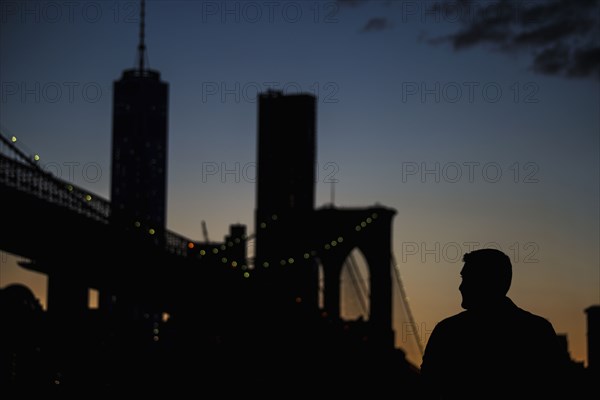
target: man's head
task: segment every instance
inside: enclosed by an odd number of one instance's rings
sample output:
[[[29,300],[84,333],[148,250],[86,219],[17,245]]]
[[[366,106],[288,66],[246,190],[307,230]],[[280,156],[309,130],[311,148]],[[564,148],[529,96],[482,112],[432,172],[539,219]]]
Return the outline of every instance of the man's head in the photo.
[[[504,297],[510,288],[512,276],[512,266],[509,257],[501,251],[494,249],[480,249],[463,255],[464,266],[461,272],[462,281],[459,289],[462,295],[462,302],[461,306],[466,309],[472,309],[482,307],[495,303]]]

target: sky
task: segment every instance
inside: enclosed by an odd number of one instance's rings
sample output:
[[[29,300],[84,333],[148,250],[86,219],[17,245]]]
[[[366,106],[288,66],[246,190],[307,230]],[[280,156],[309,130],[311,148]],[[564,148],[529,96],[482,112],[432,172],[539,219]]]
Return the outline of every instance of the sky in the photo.
[[[508,294],[518,306],[548,318],[558,333],[568,334],[570,355],[577,361],[587,360],[585,308],[600,303],[600,69],[598,61],[598,1],[567,2],[461,1],[179,1],[149,0],[146,7],[146,39],[149,63],[169,85],[168,199],[167,228],[193,239],[202,240],[202,220],[206,223],[211,240],[221,240],[231,223],[243,223],[254,233],[256,159],[257,93],[274,87],[288,93],[307,92],[317,95],[317,207],[330,203],[333,184],[337,207],[366,207],[379,204],[398,210],[393,223],[393,249],[417,325],[424,341],[439,320],[461,311],[459,290],[462,254],[477,248],[496,247],[506,252],[513,262],[513,285]],[[112,87],[124,69],[134,67],[139,26],[138,1],[1,1],[0,17],[0,127],[4,135],[15,135],[27,154],[39,153],[44,168],[98,195],[109,199]],[[0,287],[19,281],[29,285],[45,304],[45,279],[19,269],[16,256],[0,252]],[[417,365],[421,360],[404,325],[396,325],[396,342]],[[498,4],[506,13],[493,13]]]

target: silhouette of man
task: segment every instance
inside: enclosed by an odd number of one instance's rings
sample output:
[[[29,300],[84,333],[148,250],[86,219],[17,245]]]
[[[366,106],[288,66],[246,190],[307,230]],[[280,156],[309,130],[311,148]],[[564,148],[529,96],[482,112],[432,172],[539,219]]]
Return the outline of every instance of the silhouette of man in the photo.
[[[421,368],[421,375],[427,397],[433,399],[513,399],[517,398],[540,399],[552,398],[559,393],[558,383],[562,359],[558,339],[553,327],[547,320],[517,307],[506,295],[511,284],[512,266],[508,256],[497,249],[481,249],[463,255],[464,265],[461,272],[462,282],[459,287],[462,297],[461,307],[467,310],[438,322],[432,332],[426,347]]]

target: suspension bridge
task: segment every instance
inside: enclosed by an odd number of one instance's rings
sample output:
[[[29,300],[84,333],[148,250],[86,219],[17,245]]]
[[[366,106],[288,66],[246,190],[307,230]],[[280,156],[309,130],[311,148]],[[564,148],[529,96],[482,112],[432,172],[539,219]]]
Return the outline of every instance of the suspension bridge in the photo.
[[[354,353],[354,362],[375,364],[383,356],[367,356],[359,350],[367,337],[381,349],[391,349],[399,320],[410,329],[412,344],[403,340],[402,347],[414,345],[421,356],[423,348],[394,255],[384,253],[390,244],[376,244],[377,238],[388,237],[394,211],[385,208],[347,209],[328,208],[315,210],[316,221],[321,221],[314,239],[288,253],[257,260],[248,254],[258,235],[245,233],[245,227],[232,225],[230,234],[221,242],[196,241],[169,230],[161,231],[138,220],[125,224],[111,220],[111,204],[109,200],[45,171],[39,154],[28,154],[20,148],[18,137],[1,132],[0,137],[0,195],[3,212],[3,228],[0,232],[0,250],[28,259],[21,266],[48,276],[47,307],[53,322],[54,352],[76,346],[83,347],[99,361],[94,363],[78,358],[56,363],[56,373],[82,383],[98,384],[88,376],[82,376],[76,365],[84,364],[100,372],[114,367],[112,357],[97,353],[106,339],[95,339],[97,330],[108,329],[106,338],[119,337],[112,349],[125,355],[132,346],[138,349],[140,359],[134,361],[141,381],[153,374],[168,375],[165,357],[182,357],[190,352],[219,365],[244,359],[264,359],[263,369],[275,363],[290,364],[278,358],[280,351],[259,352],[265,348],[289,348],[285,353],[294,358],[310,357],[316,349],[339,361],[318,367],[341,369],[347,374],[359,373],[349,367],[348,354]],[[108,295],[100,298],[101,322],[90,323],[88,305],[89,288]],[[383,379],[384,374],[405,374],[403,379],[411,380],[410,373],[391,368],[382,372],[375,368],[358,376],[367,382]],[[259,230],[276,232],[285,216],[274,216],[256,226]],[[345,320],[342,310],[353,300],[358,306],[359,320]],[[311,285],[303,272],[315,266],[315,302],[310,301]],[[190,337],[198,311],[203,315],[203,335]],[[168,382],[191,382],[180,367],[172,371]],[[123,322],[123,303],[130,314],[144,316],[139,322]],[[174,350],[157,357],[156,348],[159,338]],[[242,350],[234,332],[246,332],[242,342],[254,343],[253,347]],[[107,314],[115,297],[123,300],[117,314]],[[119,367],[110,381],[117,382],[129,373]],[[139,342],[145,337],[155,338],[153,344],[141,351]],[[253,371],[247,378],[258,385],[263,378]],[[266,340],[265,333],[282,330],[287,333]],[[160,314],[177,316],[170,325],[161,320]],[[84,334],[72,321],[87,321]],[[142,332],[134,342],[126,331]],[[155,321],[146,328],[134,328],[145,321]],[[341,300],[340,285],[351,298]],[[178,332],[176,341],[162,332]],[[365,257],[359,260],[354,256],[357,247]],[[26,363],[42,362],[27,355]],[[210,350],[207,356],[202,346],[225,350]],[[296,343],[297,350],[287,347],[290,341]],[[384,356],[385,363],[392,361],[393,356]],[[314,338],[314,329],[318,329],[320,339]],[[151,363],[145,357],[156,357]]]

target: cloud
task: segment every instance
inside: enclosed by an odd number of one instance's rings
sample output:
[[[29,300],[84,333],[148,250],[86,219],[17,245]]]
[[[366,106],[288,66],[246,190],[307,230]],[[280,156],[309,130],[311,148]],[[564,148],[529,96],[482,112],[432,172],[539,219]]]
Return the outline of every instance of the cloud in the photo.
[[[361,30],[361,32],[369,32],[382,31],[391,28],[392,24],[391,21],[386,18],[382,17],[376,17],[370,19],[364,26]]]
[[[432,44],[451,43],[456,51],[480,45],[485,45],[503,51],[529,51],[532,56],[532,70],[538,73],[571,77],[592,77],[600,80],[600,0],[548,0],[536,2],[529,2],[518,0],[501,0],[479,4],[466,0],[454,1],[444,0],[431,7],[430,12],[443,14],[444,7],[458,7],[460,28],[454,33],[429,39],[428,43]]]
[[[393,24],[390,19],[383,17],[371,17],[360,30],[361,33],[383,31],[391,28]],[[356,8],[368,4],[376,4],[380,6],[388,7],[395,2],[391,0],[336,0],[338,5],[341,7]]]

